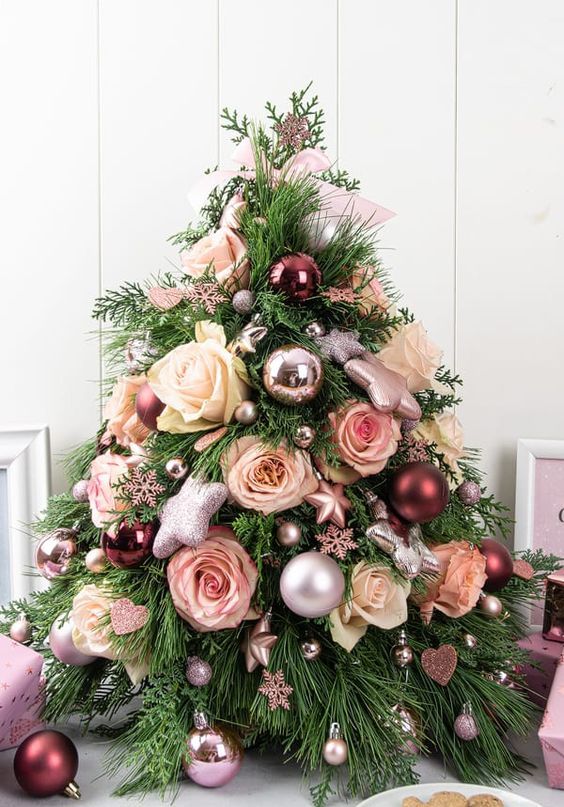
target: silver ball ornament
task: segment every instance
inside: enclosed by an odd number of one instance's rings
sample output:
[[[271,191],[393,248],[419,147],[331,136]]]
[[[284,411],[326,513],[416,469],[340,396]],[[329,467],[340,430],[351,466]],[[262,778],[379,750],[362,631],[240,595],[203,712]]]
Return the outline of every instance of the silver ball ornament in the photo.
[[[481,491],[479,485],[475,482],[466,479],[456,490],[456,493],[463,504],[470,507],[480,501],[481,495]]]
[[[182,480],[188,473],[188,466],[182,457],[173,457],[166,462],[165,467],[165,471],[168,477],[172,480]]]
[[[257,421],[259,413],[257,404],[251,400],[244,400],[236,407],[234,414],[235,420],[242,425],[252,425]]]
[[[320,641],[313,637],[308,637],[300,643],[300,649],[304,659],[309,662],[316,660],[321,655],[322,649]]]
[[[476,648],[478,643],[477,638],[473,635],[469,633],[465,633],[462,638],[465,646],[469,649],[472,650]]]
[[[324,744],[322,753],[325,761],[330,765],[337,766],[344,764],[348,758],[348,748],[346,743],[341,736],[340,727],[338,723],[332,723],[331,725],[329,738]]]
[[[493,619],[501,616],[503,608],[502,603],[496,595],[488,594],[480,597],[479,605],[484,614],[488,617]]]
[[[235,293],[232,298],[232,306],[235,311],[240,314],[247,314],[251,312],[255,303],[255,296],[253,292],[247,289],[243,289],[236,292]]]
[[[304,331],[305,335],[311,338],[321,337],[326,334],[326,328],[323,323],[317,321],[313,321],[305,326]]]
[[[85,555],[85,567],[92,573],[97,574],[103,572],[107,565],[107,560],[105,552],[102,548],[93,548]]]
[[[343,573],[338,565],[332,558],[315,551],[309,551],[296,556],[285,566],[280,579],[280,590],[282,598],[288,608],[298,615],[309,618],[314,618],[327,615],[341,602],[345,588],[345,581]]]
[[[300,542],[302,535],[301,527],[293,522],[289,521],[283,521],[278,525],[276,532],[276,539],[281,546],[288,547],[296,546]]]
[[[72,488],[72,495],[76,502],[85,503],[89,501],[88,492],[88,487],[89,481],[83,479],[75,483]]]
[[[296,446],[303,449],[309,448],[314,442],[316,435],[316,430],[308,425],[306,424],[302,424],[297,428],[293,438],[293,441]]]
[[[24,613],[21,613],[17,620],[12,623],[9,630],[9,635],[12,640],[22,644],[28,642],[31,637],[31,624]]]
[[[212,669],[209,663],[197,656],[191,656],[187,658],[186,667],[186,677],[188,682],[193,686],[200,687],[207,685],[211,679],[212,675]]]

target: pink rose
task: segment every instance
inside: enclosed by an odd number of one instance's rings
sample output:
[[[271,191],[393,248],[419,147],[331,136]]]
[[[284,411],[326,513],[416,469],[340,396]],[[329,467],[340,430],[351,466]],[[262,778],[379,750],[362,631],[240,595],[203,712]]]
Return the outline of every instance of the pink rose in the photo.
[[[248,436],[235,441],[222,459],[223,476],[231,497],[241,507],[258,511],[266,515],[299,506],[304,500],[304,496],[316,490],[318,486],[318,481],[314,474],[309,457],[304,451],[289,452],[284,442],[275,448],[264,445],[259,437]]]
[[[371,403],[352,400],[341,410],[329,413],[328,420],[333,431],[332,440],[342,461],[347,467],[330,467],[324,462],[319,463],[323,474],[335,481],[350,484],[361,478],[379,473],[386,465],[389,458],[396,453],[401,434],[400,427],[391,414],[379,413]]]
[[[126,503],[117,499],[115,487],[123,475],[127,474],[129,468],[128,463],[124,457],[118,454],[107,452],[95,458],[91,464],[90,471],[91,475],[87,489],[93,523],[101,529],[107,522],[116,519],[116,511],[122,511],[127,507]],[[110,534],[115,534],[116,524],[109,529]]]
[[[205,236],[189,248],[181,253],[181,261],[187,275],[193,278],[201,278],[211,264],[211,269],[215,274],[217,281],[231,291],[248,287],[250,277],[249,268],[249,262],[246,256],[247,247],[244,241],[235,231],[228,227],[221,227],[210,235]]]
[[[137,417],[135,406],[135,398],[140,388],[146,381],[145,376],[126,376],[118,379],[113,389],[112,394],[105,407],[104,416],[108,420],[107,427],[108,432],[114,436],[119,445],[129,447],[132,443],[141,445],[151,432]]]
[[[222,228],[226,227],[235,230],[239,228],[240,224],[240,214],[247,208],[247,203],[245,202],[241,193],[236,193],[229,201],[223,210],[219,223],[219,227]]]
[[[439,561],[441,569],[440,578],[428,586],[427,591],[423,598],[417,598],[423,620],[429,623],[434,608],[452,618],[458,618],[470,612],[476,606],[481,591],[487,579],[485,558],[477,548],[464,541],[452,541],[445,544],[439,544],[430,547]]]
[[[377,276],[376,271],[373,267],[357,267],[349,278],[349,282],[356,293],[358,298],[358,308],[362,315],[369,316],[377,310],[386,311],[392,304],[385,292],[382,284]]]
[[[254,562],[238,542],[233,531],[226,526],[211,528],[204,543],[195,549],[187,547],[176,552],[168,564],[167,573],[171,596],[178,614],[198,632],[207,632],[237,627],[249,614],[251,600],[257,584],[258,572]],[[252,611],[248,618],[255,618],[256,614]]]

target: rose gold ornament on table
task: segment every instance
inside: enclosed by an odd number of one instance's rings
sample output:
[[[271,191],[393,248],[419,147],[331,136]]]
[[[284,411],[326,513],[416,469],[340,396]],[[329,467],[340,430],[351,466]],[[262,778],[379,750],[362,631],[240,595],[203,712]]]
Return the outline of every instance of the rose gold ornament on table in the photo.
[[[48,642],[52,653],[58,660],[67,665],[80,667],[89,665],[96,660],[95,656],[85,654],[78,650],[73,641],[73,630],[74,626],[72,620],[64,614],[60,614],[55,620],[52,625],[49,633]]]
[[[58,794],[62,794],[77,800],[81,798],[78,786],[74,780],[78,769],[79,759],[77,750],[73,742],[61,732],[50,730],[43,730],[35,733],[26,738],[17,749],[13,762],[15,777],[24,791],[34,797],[46,797]]]
[[[31,624],[24,613],[21,613],[16,621],[14,621],[10,627],[9,632],[10,638],[14,641],[23,644],[27,643],[31,637],[31,631],[32,627]]]
[[[479,548],[481,553],[486,557],[486,568],[487,580],[484,586],[484,590],[488,592],[496,592],[503,588],[509,581],[513,573],[513,560],[511,554],[503,544],[491,538],[483,539]]]
[[[272,289],[282,293],[290,301],[296,303],[303,303],[315,294],[322,277],[319,267],[312,257],[303,253],[293,253],[282,257],[272,264],[269,270],[269,283]]]
[[[175,481],[183,479],[188,474],[188,466],[182,457],[173,457],[166,462],[165,467],[165,472],[169,478]]]
[[[59,528],[44,536],[39,541],[35,550],[35,566],[42,576],[49,580],[53,579],[67,573],[70,561],[77,551],[75,539],[77,534],[73,529]]]
[[[145,383],[139,390],[137,394],[135,403],[136,413],[139,419],[146,427],[152,431],[157,431],[157,419],[164,410],[165,405],[154,393],[149,383]]]
[[[438,468],[431,463],[413,462],[405,465],[393,473],[388,484],[388,492],[390,504],[399,516],[409,522],[425,523],[434,519],[445,509],[449,500],[449,491],[447,479]]]
[[[281,546],[288,547],[295,546],[300,543],[302,536],[302,531],[299,525],[290,521],[281,521],[278,525],[276,531],[276,539]]]
[[[348,756],[348,747],[341,735],[341,731],[339,723],[335,722],[330,726],[329,739],[324,743],[323,750],[323,755],[325,762],[330,765],[335,766],[339,766],[347,762]]]
[[[285,566],[280,579],[280,590],[282,598],[289,609],[298,615],[310,618],[315,618],[327,615],[341,602],[345,587],[344,575],[336,562],[331,558],[318,552],[312,551],[297,555]]]
[[[105,532],[102,536],[102,547],[107,558],[114,567],[122,569],[136,567],[143,563],[152,553],[153,544],[158,527],[158,521],[143,523],[137,520],[132,524],[128,524],[125,520],[121,523],[115,535]]]
[[[182,762],[182,766],[186,775],[197,784],[204,787],[220,787],[226,784],[234,778],[240,769],[243,758],[243,748],[239,740],[233,732],[223,727],[211,727],[205,714],[197,711],[194,716],[194,728],[190,731],[186,743],[186,754]]]
[[[320,358],[313,352],[297,344],[287,344],[273,351],[266,360],[263,370],[263,383],[269,395],[279,402],[289,406],[302,404],[311,401],[317,396],[321,389],[324,377],[323,367]]]

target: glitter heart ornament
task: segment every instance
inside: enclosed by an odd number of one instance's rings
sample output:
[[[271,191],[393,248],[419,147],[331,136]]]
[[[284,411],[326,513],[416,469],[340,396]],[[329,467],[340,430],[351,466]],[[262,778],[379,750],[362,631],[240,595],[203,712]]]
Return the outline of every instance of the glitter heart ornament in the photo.
[[[421,664],[426,674],[434,681],[442,686],[447,686],[456,669],[458,659],[457,652],[454,646],[448,645],[441,645],[438,649],[430,648],[425,649],[421,656]]]
[[[168,288],[156,286],[151,288],[147,292],[147,297],[154,307],[162,311],[168,310],[179,304],[184,299],[184,290],[172,287]]]
[[[534,575],[534,568],[529,562],[522,559],[516,559],[513,563],[513,574],[518,577],[522,579],[527,581],[531,580]]]
[[[143,605],[137,606],[127,598],[123,598],[114,602],[111,608],[111,622],[115,635],[125,635],[136,631],[142,628],[146,623],[149,617],[149,610]]]

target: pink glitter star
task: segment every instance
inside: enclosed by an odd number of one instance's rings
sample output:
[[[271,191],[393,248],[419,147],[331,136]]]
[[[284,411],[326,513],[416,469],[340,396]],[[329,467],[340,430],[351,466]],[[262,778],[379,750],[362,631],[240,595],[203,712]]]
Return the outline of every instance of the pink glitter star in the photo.
[[[162,484],[158,483],[155,470],[143,471],[138,467],[135,467],[129,473],[129,479],[123,484],[122,489],[130,498],[131,502],[134,507],[138,507],[145,504],[152,508],[156,507],[158,495],[164,492],[166,488]]]
[[[263,669],[263,683],[257,691],[268,699],[268,709],[273,710],[279,708],[290,709],[290,705],[287,697],[293,692],[293,688],[285,682],[283,670],[280,669],[273,674]]]
[[[326,291],[321,292],[321,296],[326,298],[335,303],[343,302],[345,303],[354,304],[356,299],[353,289],[349,287],[340,288],[336,287],[329,287]]]
[[[310,138],[311,134],[306,117],[301,117],[288,113],[283,120],[274,126],[274,130],[278,133],[280,145],[284,147],[290,147],[296,151],[301,149],[304,142]]]
[[[353,534],[353,530],[349,528],[345,529],[341,529],[331,523],[324,532],[317,535],[316,539],[321,545],[320,553],[328,555],[333,555],[343,561],[349,551],[358,547],[358,545],[352,538]]]
[[[201,282],[195,283],[187,287],[184,291],[184,295],[185,299],[194,304],[201,305],[208,314],[214,314],[218,305],[226,299],[225,295],[221,290],[218,284],[213,282]]]

